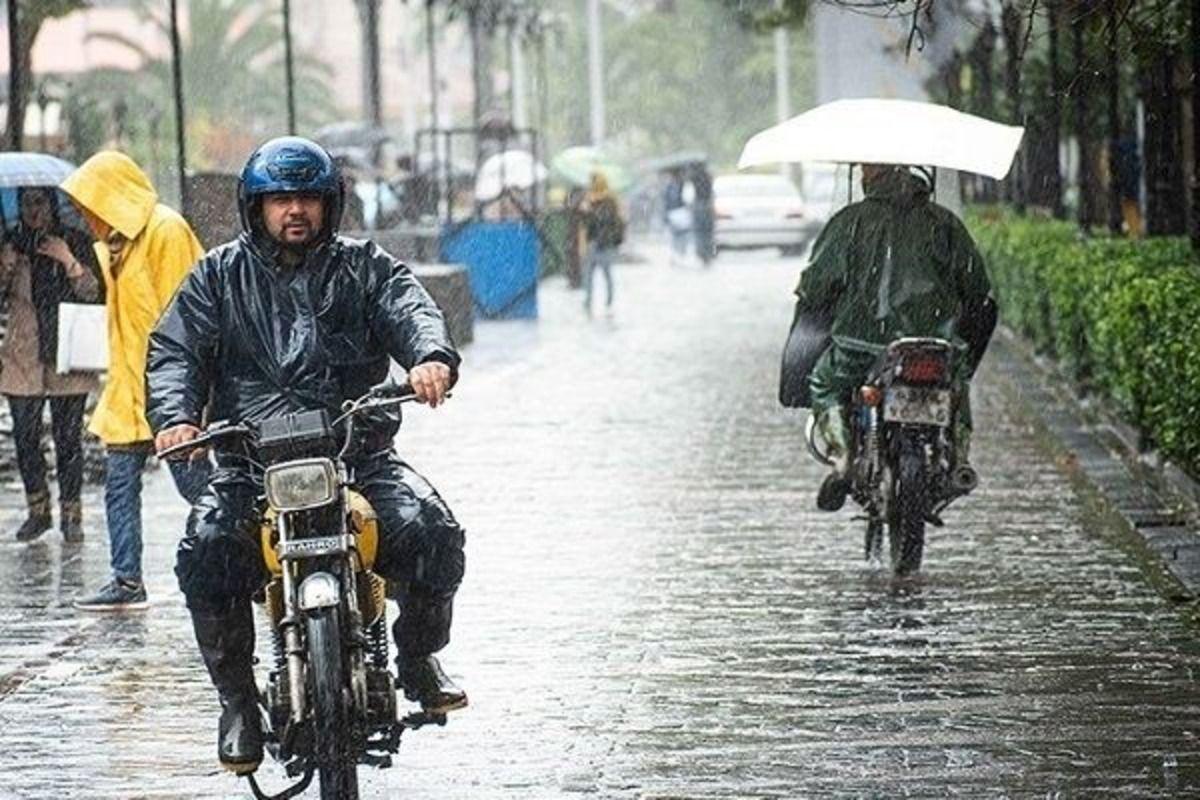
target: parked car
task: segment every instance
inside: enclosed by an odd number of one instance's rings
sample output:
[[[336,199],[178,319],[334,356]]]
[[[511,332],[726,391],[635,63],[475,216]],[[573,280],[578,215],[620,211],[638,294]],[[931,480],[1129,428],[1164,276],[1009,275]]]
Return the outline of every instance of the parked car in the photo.
[[[736,248],[778,247],[787,252],[801,249],[815,233],[806,213],[804,201],[796,185],[787,177],[777,174],[737,174],[718,176],[714,182],[714,242],[717,250]]]
[[[831,164],[807,163],[802,166],[801,179],[802,194],[805,206],[806,217],[815,235],[836,212],[848,202],[846,187],[847,168]]]

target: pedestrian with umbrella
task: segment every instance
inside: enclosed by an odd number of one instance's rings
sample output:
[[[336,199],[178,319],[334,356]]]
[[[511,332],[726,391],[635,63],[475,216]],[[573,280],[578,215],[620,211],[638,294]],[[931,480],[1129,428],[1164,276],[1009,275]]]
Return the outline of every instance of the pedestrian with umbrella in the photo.
[[[54,186],[75,168],[67,162],[42,154],[0,153],[0,181],[8,206],[18,208],[14,228],[7,228],[0,252],[0,295],[8,320],[0,346],[0,393],[4,394],[11,410],[17,462],[27,498],[28,516],[16,531],[16,540],[26,542],[36,539],[52,526],[51,498],[47,481],[47,464],[41,447],[43,416],[46,405],[50,405],[60,508],[60,530],[66,543],[77,543],[83,540],[81,493],[83,477],[82,423],[87,395],[100,387],[97,375],[86,372],[57,372],[59,305],[64,302],[96,302],[102,300],[102,281],[90,238],[80,228],[68,225],[69,203]]]

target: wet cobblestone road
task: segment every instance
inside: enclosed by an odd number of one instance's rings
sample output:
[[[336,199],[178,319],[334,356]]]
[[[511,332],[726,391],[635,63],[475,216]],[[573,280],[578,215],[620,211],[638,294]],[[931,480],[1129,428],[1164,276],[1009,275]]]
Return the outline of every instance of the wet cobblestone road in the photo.
[[[467,356],[463,382],[444,411],[411,411],[401,440],[403,454],[439,487],[468,530],[468,572],[445,662],[471,692],[472,706],[442,730],[410,733],[392,771],[362,771],[365,797],[453,798],[1012,797],[1185,797],[1200,794],[1200,720],[1194,672],[1200,651],[1178,611],[1147,585],[1122,536],[1099,523],[1011,405],[1004,361],[991,357],[976,387],[978,492],[932,534],[923,578],[900,587],[860,560],[861,523],[811,510],[820,470],[803,452],[800,415],[776,406],[777,361],[799,262],[755,254],[721,260],[713,271],[671,270],[662,261],[618,268],[617,314],[587,319],[561,282],[543,286],[541,323],[485,323]],[[169,565],[184,510],[161,472],[149,481],[147,568],[153,608],[138,616],[91,618],[70,611],[69,597],[103,578],[108,566],[98,499],[92,500],[88,544],[69,553],[51,536],[32,546],[0,544],[0,798],[225,798],[247,796],[212,760],[216,704],[199,662]],[[0,523],[6,531],[19,520],[11,486]],[[280,787],[280,773],[270,766],[263,780]]]

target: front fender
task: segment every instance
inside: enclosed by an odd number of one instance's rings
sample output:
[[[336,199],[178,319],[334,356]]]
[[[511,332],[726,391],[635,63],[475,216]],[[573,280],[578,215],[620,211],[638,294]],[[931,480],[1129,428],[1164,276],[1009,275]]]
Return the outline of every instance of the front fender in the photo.
[[[342,590],[340,581],[332,574],[325,572],[315,572],[306,577],[301,583],[297,591],[297,604],[301,610],[307,611],[319,608],[337,606],[341,598]]]

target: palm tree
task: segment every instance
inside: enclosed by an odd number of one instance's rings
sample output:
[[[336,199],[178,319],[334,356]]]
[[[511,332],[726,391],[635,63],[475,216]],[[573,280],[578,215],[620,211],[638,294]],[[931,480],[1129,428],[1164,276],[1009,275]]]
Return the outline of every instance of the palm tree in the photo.
[[[197,166],[227,166],[247,149],[246,145],[286,129],[286,97],[282,16],[258,6],[250,8],[238,0],[189,0],[187,30],[181,32],[181,57],[188,124],[189,151],[197,154]],[[332,71],[323,61],[301,54],[294,59],[298,125],[313,128],[337,115],[327,81]],[[141,60],[142,87],[134,90],[162,109],[171,107],[171,65],[169,59],[152,54],[143,43],[117,31],[92,33],[88,37],[115,43],[136,53]],[[165,40],[170,37],[170,21],[160,3],[138,0],[134,4],[139,15],[153,23]]]
[[[43,0],[39,3],[11,6],[17,0],[9,0],[5,3],[11,20],[15,8],[17,20],[17,53],[9,53],[10,61],[15,61],[15,69],[10,70],[10,100],[7,114],[5,140],[13,149],[20,149],[26,107],[31,79],[31,57],[33,46],[42,25],[46,20],[65,16],[86,6],[85,0]],[[12,86],[15,77],[17,85]]]

